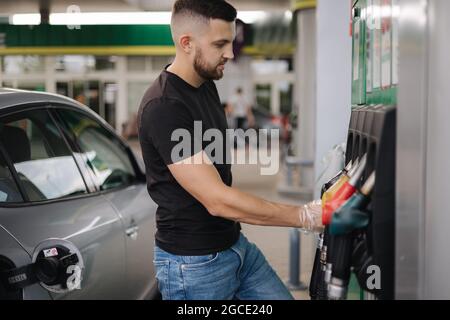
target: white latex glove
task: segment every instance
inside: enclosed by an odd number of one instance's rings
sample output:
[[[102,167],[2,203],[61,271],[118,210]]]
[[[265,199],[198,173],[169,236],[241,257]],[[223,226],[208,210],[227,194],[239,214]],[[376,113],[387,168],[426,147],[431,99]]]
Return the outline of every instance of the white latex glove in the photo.
[[[299,218],[302,226],[301,229],[306,232],[312,232],[319,233],[323,232],[324,227],[322,223],[322,200],[317,200],[306,204],[299,209]]]

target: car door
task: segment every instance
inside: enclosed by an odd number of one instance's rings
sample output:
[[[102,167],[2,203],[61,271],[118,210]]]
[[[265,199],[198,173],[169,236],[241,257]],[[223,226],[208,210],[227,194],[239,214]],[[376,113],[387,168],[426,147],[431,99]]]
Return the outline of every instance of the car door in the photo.
[[[156,219],[155,217],[157,206],[150,198],[145,184],[140,182],[132,185],[119,191],[109,193],[105,195],[120,213],[126,229],[125,231],[127,238],[126,244],[127,254],[127,278],[128,288],[130,295],[133,299],[143,299],[153,297],[156,292],[157,287],[153,262],[153,250],[154,238],[156,230]]]
[[[10,288],[6,282],[7,280],[4,272],[23,266],[31,264],[31,255],[27,253],[7,230],[0,224],[0,300],[11,300],[34,299],[46,300],[51,298],[48,292],[36,283],[36,284],[20,289]],[[0,152],[0,204],[11,203],[19,203],[24,201],[14,180],[10,169]],[[0,208],[0,218],[4,209]]]
[[[0,151],[12,172],[12,177],[17,184],[23,201],[0,202],[0,224],[13,235],[29,255],[34,255],[36,248],[47,242],[55,246],[67,243],[72,244],[80,253],[85,266],[82,272],[81,289],[68,292],[50,293],[54,299],[126,299],[126,294],[122,289],[125,285],[125,238],[120,218],[110,203],[103,197],[92,192],[86,179],[80,172],[80,165],[75,159],[60,129],[56,124],[48,109],[43,107],[28,108],[23,110],[19,109],[13,113],[0,115]]]
[[[148,195],[144,175],[141,171],[129,147],[124,143],[105,125],[96,121],[90,115],[71,109],[59,109],[58,113],[61,119],[72,132],[72,137],[80,148],[82,153],[89,155],[90,168],[97,187],[103,195],[114,207],[120,215],[122,220],[126,237],[126,252],[127,286],[123,288],[127,293],[130,299],[143,299],[150,296],[156,287],[156,282],[153,264],[153,246],[156,227],[155,215],[157,206]]]

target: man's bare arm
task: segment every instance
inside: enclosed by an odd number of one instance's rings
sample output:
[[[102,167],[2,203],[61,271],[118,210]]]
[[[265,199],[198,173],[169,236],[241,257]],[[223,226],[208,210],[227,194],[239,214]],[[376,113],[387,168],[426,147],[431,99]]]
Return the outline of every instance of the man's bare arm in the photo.
[[[201,152],[189,159],[177,164],[170,165],[169,169],[179,184],[195,198],[204,205],[211,215],[248,224],[266,226],[275,226],[294,227],[310,229],[302,218],[302,213],[303,207],[280,204],[267,201],[240,191],[238,189],[226,186],[222,181],[219,174],[205,153]],[[319,228],[320,222],[315,222],[317,228]],[[200,164],[189,164],[191,163],[202,163]]]

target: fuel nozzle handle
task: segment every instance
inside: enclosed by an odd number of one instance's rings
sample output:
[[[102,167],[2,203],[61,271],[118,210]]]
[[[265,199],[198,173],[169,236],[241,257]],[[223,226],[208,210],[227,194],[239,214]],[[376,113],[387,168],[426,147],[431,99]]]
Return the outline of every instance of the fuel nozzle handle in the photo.
[[[367,180],[359,192],[357,192],[334,213],[330,227],[330,231],[332,235],[342,235],[347,234],[355,230],[367,227],[369,223],[369,214],[363,210],[370,204],[370,196],[375,184],[375,172],[373,172]]]
[[[370,196],[374,188],[376,180],[376,172],[373,172],[366,181],[360,191],[360,193],[368,197]]]
[[[341,300],[346,299],[347,295],[348,285],[350,280],[351,268],[351,260],[353,248],[353,239],[352,235],[346,235],[342,236],[335,236],[333,240],[333,244],[332,267],[332,274],[330,282],[328,286],[328,298],[331,300]]]
[[[332,187],[343,175],[347,175],[350,170],[352,167],[353,161],[350,161],[344,169],[343,169],[335,176],[326,183],[323,186],[321,192],[321,198],[323,197],[324,193]]]
[[[332,179],[331,181],[324,185],[321,196],[322,202],[322,208],[324,208],[327,203],[333,199],[336,194],[342,187],[344,185],[349,181],[350,177],[350,172],[354,172],[358,168],[359,160],[358,158],[354,163],[354,165],[352,160],[341,173],[341,174]]]
[[[350,176],[350,177],[354,175],[359,166],[360,160],[360,158],[357,158],[354,163],[349,169],[348,172],[348,176]]]
[[[322,221],[323,224],[326,225],[330,224],[332,219],[333,213],[346,201],[356,192],[356,185],[363,173],[366,166],[367,160],[367,155],[364,155],[359,162],[356,168],[354,168],[349,172],[350,180],[343,185],[334,195],[331,200],[326,202],[323,206]]]
[[[367,163],[367,154],[365,154],[361,159],[357,168],[349,174],[350,178],[349,184],[353,186],[356,186],[364,171]]]

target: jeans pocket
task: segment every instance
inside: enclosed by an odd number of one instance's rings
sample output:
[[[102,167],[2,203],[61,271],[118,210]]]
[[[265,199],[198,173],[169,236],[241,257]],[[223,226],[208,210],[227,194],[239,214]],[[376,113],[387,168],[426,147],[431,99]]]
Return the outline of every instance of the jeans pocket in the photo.
[[[197,263],[185,264],[181,265],[181,273],[184,292],[187,300],[216,300],[231,299],[234,295],[233,293],[237,286],[237,280],[235,271],[236,265],[228,258],[233,257],[229,254],[223,253],[218,253],[200,258],[196,257]]]
[[[201,256],[181,256],[182,262],[181,266],[184,270],[188,269],[189,270],[201,268],[206,267],[214,263],[219,257],[219,253],[217,251],[217,253]]]
[[[162,296],[163,301],[164,300],[170,300],[169,276],[169,268],[170,262],[169,260],[166,260],[162,261],[153,261],[156,271],[155,269],[157,284],[158,284],[158,288]]]

